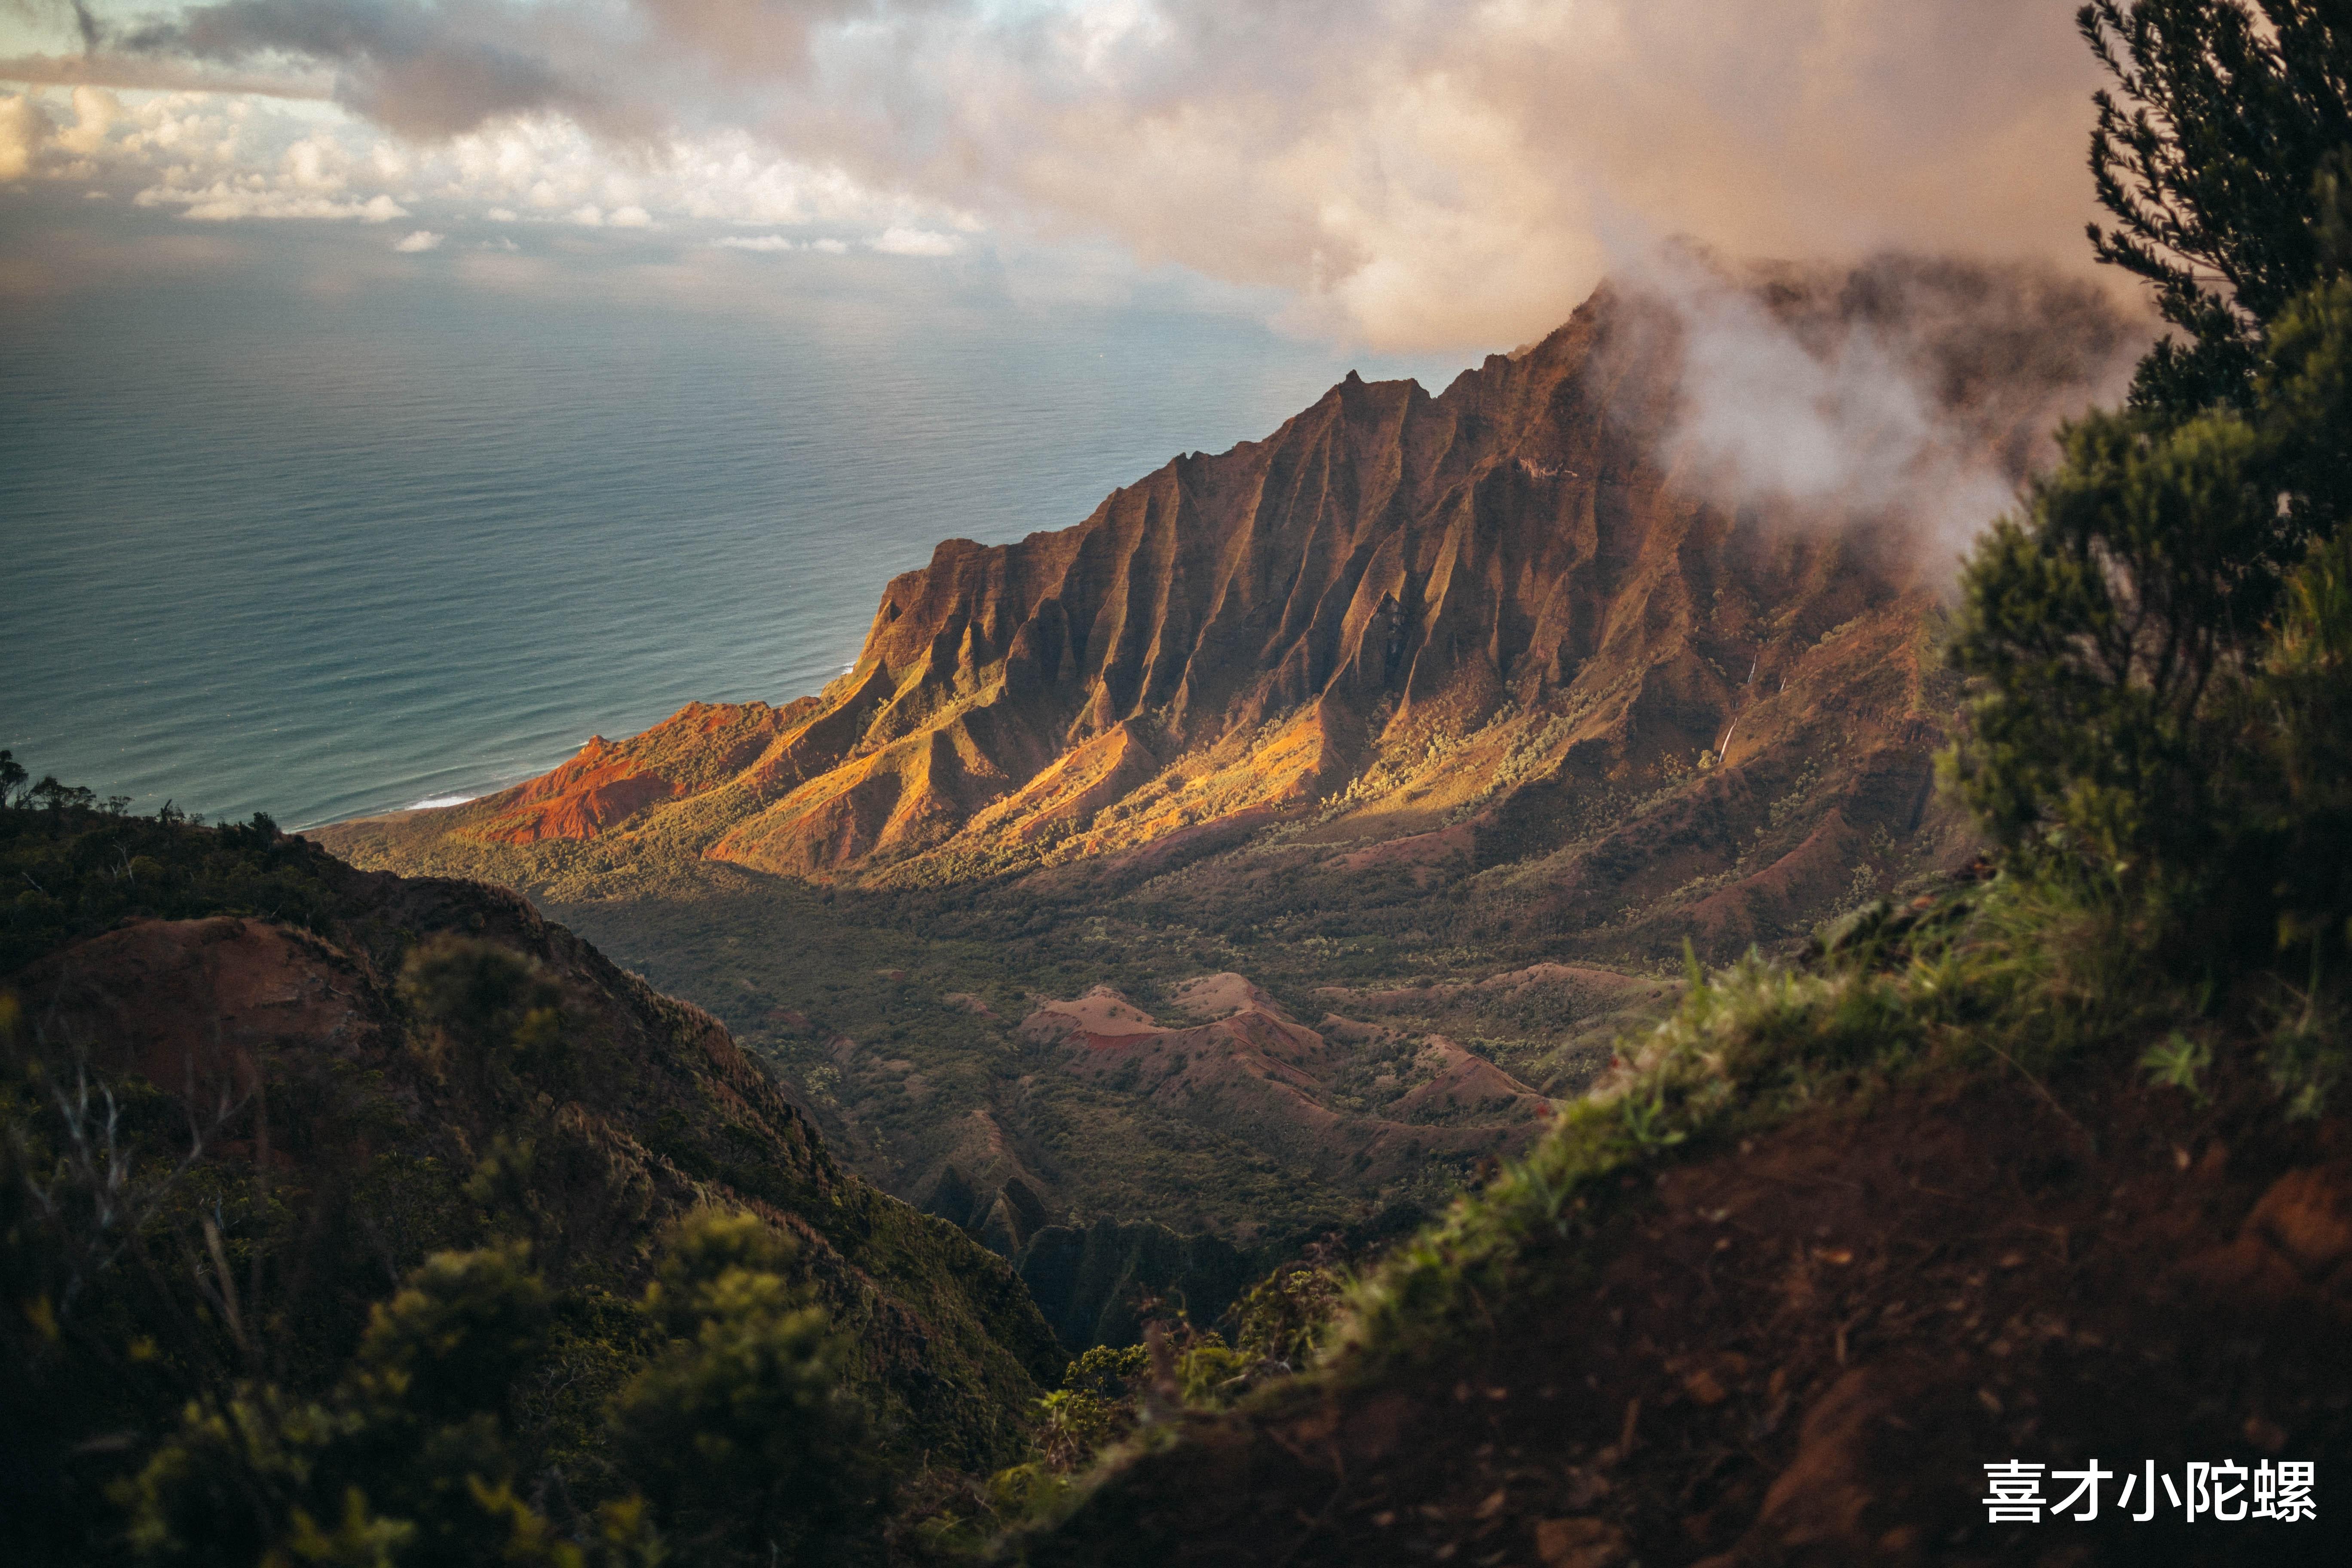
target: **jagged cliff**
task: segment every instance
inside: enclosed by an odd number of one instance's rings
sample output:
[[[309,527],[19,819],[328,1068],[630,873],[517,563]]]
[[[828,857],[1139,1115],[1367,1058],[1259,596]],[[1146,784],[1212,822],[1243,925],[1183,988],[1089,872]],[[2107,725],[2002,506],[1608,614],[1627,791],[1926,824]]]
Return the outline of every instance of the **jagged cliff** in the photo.
[[[1547,339],[1466,372],[1442,394],[1349,377],[1266,439],[1181,458],[1108,498],[1079,525],[995,547],[950,539],[927,567],[890,581],[855,667],[819,695],[783,705],[696,705],[629,742],[601,740],[546,778],[455,809],[333,829],[329,841],[361,854],[439,834],[488,845],[624,835],[762,870],[823,880],[910,885],[1227,842],[1230,829],[1311,820],[1308,840],[1348,848],[1350,871],[1459,857],[1481,866],[1548,858],[1539,918],[1563,928],[1663,918],[1737,942],[1786,924],[1844,893],[1870,841],[1907,840],[1924,823],[1932,750],[1952,702],[1926,629],[1942,563],[1920,566],[1916,522],[1881,491],[1802,501],[1743,492],[1677,437],[1692,402],[1689,313],[1640,290],[1606,288]],[[1953,267],[1889,262],[1854,276],[1762,275],[1748,290],[1793,342],[1821,342],[1901,321],[1950,444],[1977,467],[2022,475],[2031,442],[2124,336],[2080,290]],[[1633,822],[1632,804],[1664,787],[1675,803]]]
[[[888,585],[856,666],[823,693],[786,704],[693,705],[636,738],[596,742],[545,778],[464,806],[340,825],[320,837],[360,864],[485,878],[522,888],[667,987],[704,1001],[800,1091],[845,1162],[1016,1258],[1057,1221],[1151,1219],[1247,1245],[1431,1201],[1580,1092],[1674,988],[1637,975],[1683,950],[1725,960],[1883,895],[1911,896],[1972,850],[1965,826],[1933,804],[1931,763],[1959,695],[1937,646],[1957,492],[1990,510],[2130,335],[2084,290],[2027,275],[1892,261],[1848,274],[1759,272],[1698,301],[1612,287],[1543,341],[1466,373],[1441,394],[1349,379],[1265,440],[1179,460],[1110,497],[1078,526],[996,547],[955,541]],[[1727,459],[1726,411],[1774,438],[1832,415],[1870,461],[1832,483],[1777,484]],[[1063,1025],[1101,984],[1174,1026],[1091,1043]],[[1192,1016],[1189,986],[1219,973],[1247,977],[1273,1004],[1237,1023]],[[1794,373],[1759,391],[1745,353]]]

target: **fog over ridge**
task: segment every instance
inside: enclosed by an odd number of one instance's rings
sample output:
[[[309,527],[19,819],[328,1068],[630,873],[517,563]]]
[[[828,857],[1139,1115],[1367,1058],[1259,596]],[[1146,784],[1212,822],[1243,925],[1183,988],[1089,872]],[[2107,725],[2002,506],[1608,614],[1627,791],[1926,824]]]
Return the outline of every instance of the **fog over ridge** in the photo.
[[[2152,321],[2092,284],[2045,263],[1885,252],[1855,264],[1733,262],[1683,246],[1664,246],[1620,264],[1610,283],[1632,306],[1618,352],[1670,364],[1675,396],[1654,435],[1661,458],[1717,504],[1781,506],[1811,526],[1867,525],[1885,547],[1906,551],[1926,580],[1948,589],[1958,560],[1982,528],[2016,505],[2032,476],[2055,465],[2057,425],[2121,395],[2154,333]]]

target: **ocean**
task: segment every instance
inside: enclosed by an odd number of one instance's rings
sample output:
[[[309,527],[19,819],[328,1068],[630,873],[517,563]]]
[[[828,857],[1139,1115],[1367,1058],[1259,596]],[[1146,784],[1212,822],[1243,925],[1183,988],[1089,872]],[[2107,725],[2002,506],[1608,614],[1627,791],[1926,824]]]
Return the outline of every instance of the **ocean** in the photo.
[[[15,310],[0,346],[0,738],[27,767],[152,810],[165,801],[218,818],[266,811],[289,828],[482,794],[550,768],[593,734],[634,734],[691,700],[781,701],[817,689],[854,658],[887,576],[921,564],[943,537],[998,542],[1079,522],[1104,494],[1179,454],[1267,434],[1344,374],[1419,375],[1433,393],[1463,362],[1378,360],[1281,336],[1247,312],[1155,300],[1031,304],[987,276],[946,286],[900,265],[882,282],[751,281],[714,298],[623,287],[485,289],[446,276],[321,291],[265,268],[89,289]]]

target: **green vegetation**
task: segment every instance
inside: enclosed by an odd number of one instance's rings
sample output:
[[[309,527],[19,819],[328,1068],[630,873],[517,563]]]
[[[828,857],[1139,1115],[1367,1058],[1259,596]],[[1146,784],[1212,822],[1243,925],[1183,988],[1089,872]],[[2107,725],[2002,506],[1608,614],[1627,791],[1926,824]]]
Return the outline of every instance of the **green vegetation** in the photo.
[[[880,1550],[887,1468],[1001,1466],[1024,1450],[1036,1375],[1059,1363],[1051,1336],[1009,1268],[964,1237],[839,1172],[803,1122],[703,1013],[659,996],[509,896],[479,886],[372,879],[274,829],[128,817],[79,799],[0,808],[0,863],[39,881],[41,899],[6,910],[7,970],[0,973],[0,1394],[13,1415],[0,1444],[0,1506],[27,1562],[834,1562]]]
[[[2352,34],[2308,4],[2265,0],[2268,34],[2235,5],[2187,1],[2090,9],[2085,23],[2140,116],[2105,103],[2095,163],[2119,229],[2098,237],[2102,256],[2156,280],[2160,306],[2187,339],[2150,354],[2128,407],[2092,415],[2063,432],[2064,463],[2035,489],[2026,515],[2000,524],[1970,560],[1954,662],[1976,681],[1950,776],[2013,864],[2157,907],[2178,955],[2212,965],[2216,981],[2294,947],[2315,981],[2346,953],[2352,895],[2335,849],[2346,840],[2344,663],[2352,647],[2345,522],[2352,498],[2352,121],[2343,96]]]
[[[2249,399],[2269,329],[2317,279],[2342,231],[2328,189],[2340,175],[2352,132],[2345,92],[2352,39],[2335,6],[2319,0],[2095,0],[2080,9],[2079,26],[2116,87],[2095,96],[2099,117],[2091,152],[2095,190],[2114,226],[2090,229],[2096,256],[2151,283],[2158,310],[2182,336],[2158,344],[2140,364],[2132,405],[2175,419]]]
[[[1086,1472],[1108,1456],[1149,1449],[1173,1438],[1187,1418],[1232,1407],[1255,1391],[1287,1383],[1309,1363],[1331,1331],[1349,1283],[1348,1273],[1323,1262],[1278,1269],[1255,1284],[1225,1316],[1232,1334],[1200,1328],[1180,1307],[1155,1319],[1146,1344],[1117,1349],[1097,1345],[1068,1364],[1060,1387],[1041,1396],[1035,1451],[1030,1461],[1001,1471],[935,1509],[922,1525],[922,1536],[937,1547],[970,1549],[995,1536],[1052,1521],[1081,1495]]]
[[[678,1561],[716,1564],[854,1561],[874,1554],[882,1489],[860,1445],[859,1420],[828,1353],[825,1317],[781,1277],[790,1247],[753,1215],[709,1211],[680,1226],[638,1308],[656,1354],[609,1402],[611,1468],[587,1480],[608,1498],[585,1515],[569,1489],[531,1489],[527,1450],[517,1441],[536,1374],[545,1367],[555,1314],[550,1293],[521,1245],[434,1255],[374,1310],[352,1363],[321,1400],[301,1401],[270,1384],[239,1384],[226,1396],[196,1400],[136,1476],[112,1491],[130,1509],[130,1554],[139,1562],[226,1565],[271,1562],[614,1564]]]
[[[8,826],[0,835],[0,874],[10,891],[0,892],[0,975],[9,974],[49,951],[134,917],[176,919],[224,913],[256,914],[311,931],[328,918],[341,867],[314,847],[282,835],[267,815],[207,831],[167,804],[154,818],[125,816],[122,800],[98,802],[87,788],[61,786],[49,777],[27,788],[23,766],[0,750],[0,805]]]

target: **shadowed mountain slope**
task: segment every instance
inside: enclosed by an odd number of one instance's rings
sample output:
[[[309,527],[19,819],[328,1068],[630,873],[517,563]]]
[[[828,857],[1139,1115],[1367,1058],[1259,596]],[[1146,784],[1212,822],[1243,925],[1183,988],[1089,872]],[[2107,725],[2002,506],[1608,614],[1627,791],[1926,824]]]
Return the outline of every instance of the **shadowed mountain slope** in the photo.
[[[2015,1077],[1892,1091],[1870,1107],[1821,1110],[1685,1162],[1643,1162],[1570,1207],[1576,1221],[1528,1243],[1524,1268],[1437,1332],[1348,1357],[1223,1414],[1187,1413],[1095,1475],[1070,1516],[1006,1555],[1035,1568],[1088,1565],[1522,1563],[1558,1568],[1761,1568],[1788,1564],[2319,1564],[2343,1557],[2343,1522],[2188,1514],[2179,1501],[2121,1492],[2230,1464],[2242,1501],[2273,1459],[2339,1464],[2348,1438],[2352,1176],[2341,1118],[2283,1128],[2258,1089],[2220,1111],[2107,1068],[2044,1094]],[[1988,1521],[1986,1465],[2021,1458],[2054,1471],[2101,1466],[2099,1508],[2057,1507],[2074,1483],[2050,1483],[2032,1523]]]
[[[479,884],[360,872],[268,827],[212,829],[83,812],[0,809],[0,855],[49,894],[12,910],[0,955],[0,1056],[11,1088],[93,1076],[125,1110],[120,1134],[142,1191],[184,1153],[185,1204],[215,1205],[225,1246],[253,1262],[246,1314],[297,1372],[346,1354],[375,1300],[431,1252],[519,1236],[551,1280],[614,1301],[643,1289],[665,1227],[704,1206],[749,1209],[798,1242],[794,1269],[843,1332],[849,1377],[895,1447],[979,1467],[1003,1460],[1019,1436],[1007,1418],[1059,1371],[1060,1350],[1011,1268],[954,1228],[886,1195],[840,1166],[800,1106],[709,1013],[659,994],[509,891]],[[647,1352],[583,1330],[537,1417],[554,1446],[599,1432],[598,1402]],[[165,1208],[138,1244],[173,1258],[171,1221],[195,1217]],[[420,991],[418,955],[458,978]],[[528,1011],[520,1026],[467,1021]]]

